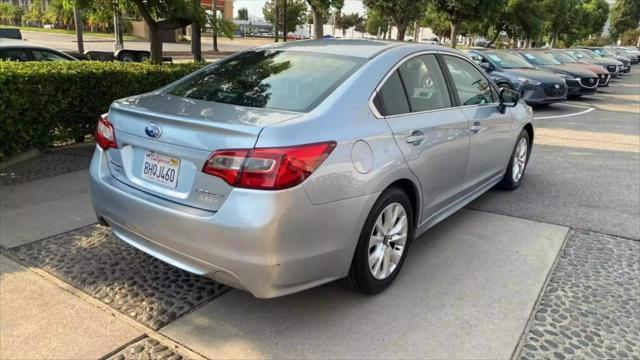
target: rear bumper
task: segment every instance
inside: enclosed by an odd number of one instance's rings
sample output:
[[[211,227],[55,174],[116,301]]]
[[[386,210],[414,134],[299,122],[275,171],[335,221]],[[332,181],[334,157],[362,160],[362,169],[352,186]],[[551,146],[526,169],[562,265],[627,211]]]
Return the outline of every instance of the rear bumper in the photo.
[[[233,287],[244,289],[261,298],[276,297],[299,291],[346,276],[362,225],[378,194],[376,194],[320,205],[312,205],[301,186],[286,190],[269,192],[234,188],[219,211],[215,212],[186,207],[141,191],[124,184],[110,176],[104,152],[98,148],[94,154],[90,170],[90,178],[92,199],[97,215],[111,225],[117,237],[153,256],[184,270],[208,277]]]

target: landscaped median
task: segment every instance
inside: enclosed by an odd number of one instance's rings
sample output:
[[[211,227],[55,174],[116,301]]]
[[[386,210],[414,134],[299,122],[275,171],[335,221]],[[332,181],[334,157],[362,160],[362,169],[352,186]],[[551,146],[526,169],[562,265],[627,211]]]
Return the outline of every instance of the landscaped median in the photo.
[[[98,116],[106,111],[113,100],[157,89],[188,74],[203,66],[199,64],[174,64],[158,66],[144,63],[94,62],[89,61],[67,62],[0,62],[0,161],[5,160],[11,156],[35,147],[41,149],[47,148],[55,142],[65,142],[93,133]]]

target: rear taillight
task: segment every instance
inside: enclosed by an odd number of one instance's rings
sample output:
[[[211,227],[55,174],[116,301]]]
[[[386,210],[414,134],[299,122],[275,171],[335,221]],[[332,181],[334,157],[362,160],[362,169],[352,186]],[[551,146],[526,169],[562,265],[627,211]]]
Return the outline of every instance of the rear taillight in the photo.
[[[117,148],[117,144],[115,136],[115,132],[114,128],[112,124],[109,120],[106,114],[100,116],[97,123],[96,136],[96,141],[99,146],[104,150],[111,148]]]
[[[326,142],[288,147],[223,150],[214,152],[204,165],[203,172],[220,177],[232,186],[247,188],[269,190],[276,190],[289,188],[299,184],[311,175],[329,155],[336,146],[336,142]]]

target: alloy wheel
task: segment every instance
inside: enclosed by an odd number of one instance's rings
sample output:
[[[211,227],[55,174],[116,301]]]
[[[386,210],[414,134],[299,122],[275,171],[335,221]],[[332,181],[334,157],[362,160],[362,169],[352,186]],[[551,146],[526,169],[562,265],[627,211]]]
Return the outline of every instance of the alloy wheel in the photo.
[[[519,141],[515,151],[513,160],[512,169],[512,177],[514,182],[518,183],[522,177],[524,173],[525,168],[528,154],[528,143],[527,139],[523,137]]]
[[[391,275],[398,265],[401,259],[405,248],[409,226],[405,209],[401,204],[395,202],[390,204],[381,212],[376,221],[370,237],[369,245],[368,260],[369,269],[374,278],[381,280],[385,279]]]

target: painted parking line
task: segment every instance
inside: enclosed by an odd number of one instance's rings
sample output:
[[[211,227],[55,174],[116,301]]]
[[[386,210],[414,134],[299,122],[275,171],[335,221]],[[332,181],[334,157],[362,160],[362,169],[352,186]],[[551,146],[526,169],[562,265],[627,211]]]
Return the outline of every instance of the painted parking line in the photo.
[[[573,113],[557,115],[545,116],[537,117],[533,117],[534,120],[538,120],[551,119],[560,118],[571,117],[586,114],[596,109],[592,107],[590,107],[585,110]],[[578,106],[567,104],[566,105],[570,106],[579,107]],[[579,108],[583,108],[585,107],[581,107]]]
[[[640,153],[640,137],[636,135],[629,135],[613,133],[584,131],[554,128],[536,128],[535,144],[579,148]]]

